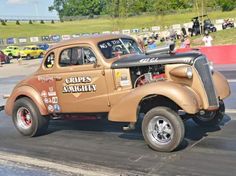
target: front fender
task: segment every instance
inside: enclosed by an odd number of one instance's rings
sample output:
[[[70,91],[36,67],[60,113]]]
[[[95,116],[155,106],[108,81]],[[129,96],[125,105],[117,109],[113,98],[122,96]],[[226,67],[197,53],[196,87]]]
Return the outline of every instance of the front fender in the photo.
[[[44,104],[41,98],[39,93],[36,90],[29,86],[22,86],[14,89],[11,95],[7,100],[5,107],[5,111],[7,115],[11,116],[13,112],[14,104],[17,99],[17,98],[22,97],[27,97],[29,98],[35,103],[39,110],[42,116],[43,115],[47,115],[48,113],[47,109]]]
[[[223,99],[227,98],[230,94],[231,93],[229,84],[227,80],[220,72],[214,71],[214,73],[212,77],[213,77],[214,87],[215,85],[216,92],[219,98],[223,100]]]
[[[186,113],[193,114],[197,113],[199,110],[200,104],[203,104],[198,96],[193,90],[186,86],[172,82],[164,81],[159,81],[159,82],[148,84],[137,88],[132,91],[126,96],[113,106],[109,113],[108,117],[110,121],[131,122],[136,122],[137,118],[137,109],[140,102],[143,98],[149,95],[160,95],[168,98],[174,102],[186,112]]]

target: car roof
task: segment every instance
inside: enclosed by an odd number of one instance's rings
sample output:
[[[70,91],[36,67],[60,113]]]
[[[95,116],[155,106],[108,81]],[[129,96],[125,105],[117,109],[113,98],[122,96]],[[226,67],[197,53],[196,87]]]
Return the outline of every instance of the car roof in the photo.
[[[29,48],[34,47],[39,47],[36,45],[29,45],[24,47],[31,47]]]
[[[77,38],[71,39],[64,41],[62,41],[54,45],[49,49],[51,50],[57,48],[61,46],[73,44],[80,43],[92,43],[96,45],[98,43],[102,41],[113,39],[120,38],[133,38],[127,35],[117,34],[97,34],[95,35],[84,36]]]
[[[15,45],[11,45],[6,47],[18,47],[18,48],[20,47]]]

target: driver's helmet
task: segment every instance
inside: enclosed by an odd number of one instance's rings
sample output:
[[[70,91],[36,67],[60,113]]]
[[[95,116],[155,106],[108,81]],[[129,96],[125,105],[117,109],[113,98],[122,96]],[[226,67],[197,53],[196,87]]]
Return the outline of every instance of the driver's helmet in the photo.
[[[114,52],[117,52],[122,51],[122,47],[119,45],[118,45],[113,48]]]

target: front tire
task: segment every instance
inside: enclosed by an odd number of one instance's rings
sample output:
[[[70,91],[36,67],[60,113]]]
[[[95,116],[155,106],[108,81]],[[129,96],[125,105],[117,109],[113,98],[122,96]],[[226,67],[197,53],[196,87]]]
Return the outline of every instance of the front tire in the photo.
[[[212,127],[219,126],[219,125],[223,118],[225,113],[225,106],[223,101],[221,101],[219,102],[220,106],[219,109],[216,111],[208,112],[207,111],[205,115],[197,115],[192,118],[194,122],[200,126],[207,127]]]
[[[182,143],[184,136],[185,130],[183,122],[179,115],[174,111],[167,107],[156,107],[147,112],[147,113],[144,118],[142,124],[142,132],[145,140],[148,145],[153,149],[157,151],[168,152],[170,152],[174,150]]]
[[[32,57],[28,54],[27,53],[26,60],[30,60]]]
[[[43,58],[44,54],[41,52],[38,57],[39,58]]]
[[[10,62],[10,58],[7,56],[5,60],[5,64],[9,64]]]
[[[12,119],[13,117],[13,122],[16,128],[22,135],[26,136],[30,136],[32,137],[41,135],[45,133],[48,127],[49,121],[49,119],[48,118],[41,115],[37,107],[31,99],[24,97],[26,98],[21,98],[16,101],[14,105]]]
[[[13,59],[13,55],[10,53],[9,55],[8,53],[8,58],[11,59]]]

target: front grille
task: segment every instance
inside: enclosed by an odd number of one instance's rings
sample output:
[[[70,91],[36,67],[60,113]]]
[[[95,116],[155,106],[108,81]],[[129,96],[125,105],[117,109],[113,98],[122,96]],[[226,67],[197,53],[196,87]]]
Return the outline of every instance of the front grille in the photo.
[[[197,58],[194,63],[194,66],[198,72],[198,73],[200,76],[206,92],[208,98],[208,102],[210,107],[215,107],[219,105],[219,103],[216,95],[216,91],[215,91],[211,72],[209,68],[208,61],[204,56],[200,56],[202,57]]]

